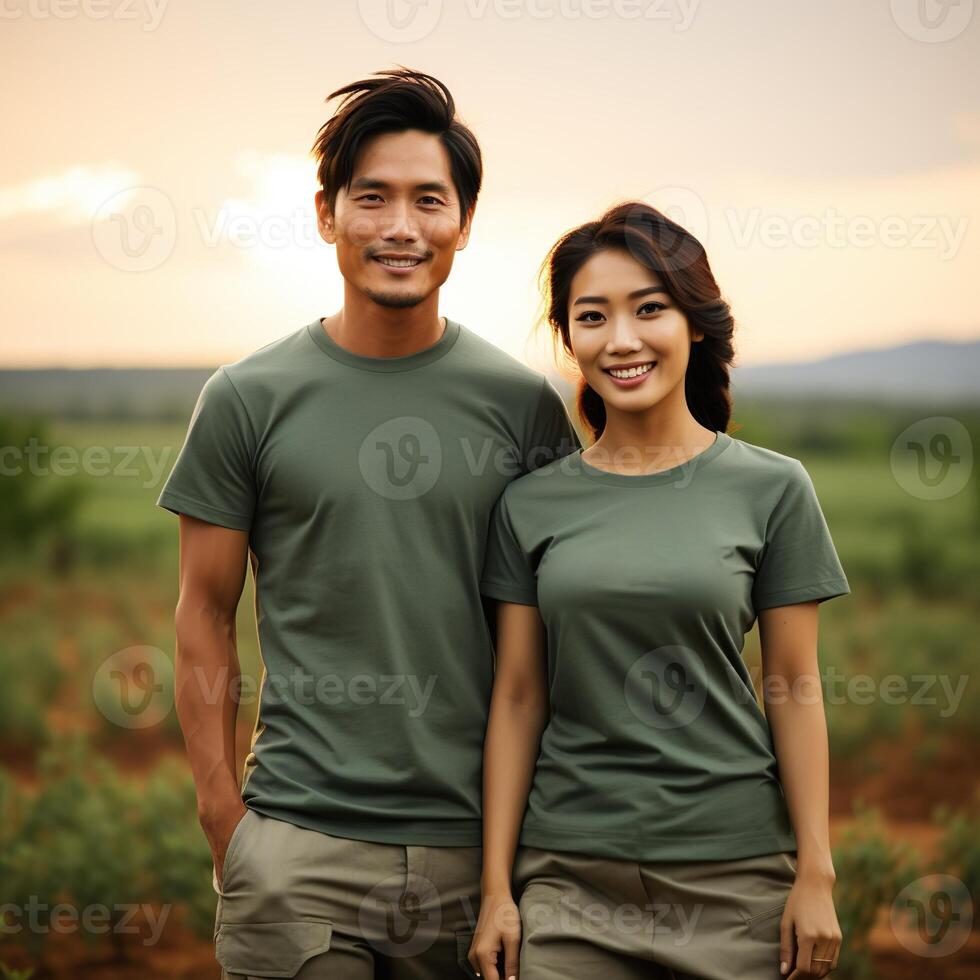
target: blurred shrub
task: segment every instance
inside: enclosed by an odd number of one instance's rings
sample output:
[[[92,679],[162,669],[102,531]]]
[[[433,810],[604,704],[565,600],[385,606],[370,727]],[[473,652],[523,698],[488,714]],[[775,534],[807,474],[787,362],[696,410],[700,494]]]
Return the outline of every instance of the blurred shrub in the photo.
[[[0,980],[31,980],[34,974],[34,969],[16,970],[11,968],[0,962]]]
[[[57,632],[51,619],[39,619],[32,609],[29,615],[19,611],[4,618],[0,641],[0,676],[17,681],[0,684],[0,738],[6,746],[28,747],[44,740],[46,733],[46,713],[66,675],[57,657]]]
[[[194,783],[185,763],[172,757],[161,762],[143,788],[140,828],[147,864],[154,869],[154,892],[159,901],[183,908],[187,925],[200,937],[212,939],[217,899],[212,884],[212,859],[210,850],[197,819],[197,804]]]
[[[873,977],[868,937],[882,907],[889,904],[907,883],[919,876],[919,854],[906,842],[890,843],[885,836],[879,810],[858,803],[855,808],[855,822],[845,830],[837,846],[833,848],[833,860],[837,878],[834,891],[835,903],[843,935],[842,953],[835,975],[850,980],[869,980]]]
[[[972,682],[975,657],[975,612],[963,602],[920,602],[906,592],[898,591],[875,604],[834,600],[821,610],[820,637],[820,665],[827,682],[825,688],[827,718],[832,754],[839,759],[872,742],[904,737],[913,731],[916,756],[924,761],[941,747],[938,739],[962,737],[975,739],[980,732],[980,686]],[[870,694],[852,686],[864,677],[871,681]]]
[[[127,936],[139,922],[132,910],[153,904],[159,917],[164,906],[178,906],[190,927],[201,937],[211,939],[216,899],[212,886],[210,852],[199,826],[191,776],[176,759],[161,763],[144,783],[123,777],[105,760],[93,754],[87,740],[78,736],[57,736],[39,758],[37,790],[22,789],[8,774],[0,773],[0,877],[4,882],[4,902],[22,910],[36,906],[38,928],[4,932],[3,941],[26,947],[34,960],[42,954],[46,934],[52,931],[51,912],[58,903],[66,903],[74,910],[82,937],[88,944],[109,944],[118,959],[126,956]],[[85,930],[83,912],[98,908],[109,910],[108,922],[100,929]]]
[[[0,474],[0,551],[16,555],[22,560],[43,541],[47,543],[49,567],[59,575],[70,568],[74,553],[73,527],[78,510],[84,496],[84,490],[77,480],[70,477],[57,475],[53,472],[48,458],[52,449],[46,424],[39,420],[18,419],[0,414],[0,447],[4,448],[3,470]]]
[[[933,822],[944,830],[940,844],[938,858],[942,870],[961,879],[976,902],[980,895],[980,791],[970,807],[957,811],[944,804],[937,807],[933,813]]]

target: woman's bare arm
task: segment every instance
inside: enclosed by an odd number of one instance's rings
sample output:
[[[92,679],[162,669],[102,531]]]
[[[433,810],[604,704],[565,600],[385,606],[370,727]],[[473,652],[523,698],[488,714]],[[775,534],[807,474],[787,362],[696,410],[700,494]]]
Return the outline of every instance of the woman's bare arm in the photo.
[[[512,872],[522,821],[530,791],[541,738],[549,716],[545,630],[536,606],[499,602],[497,614],[496,669],[484,749],[483,804],[483,861],[480,917],[469,958],[475,970],[488,980],[516,976],[520,943],[520,924],[512,894]],[[497,956],[501,949],[505,956],[502,970]]]
[[[837,963],[842,937],[831,895],[835,878],[829,836],[829,754],[827,728],[817,653],[818,602],[808,602],[762,610],[759,615],[765,709],[772,731],[779,772],[797,842],[797,875],[780,927],[780,970],[792,980],[824,976]]]

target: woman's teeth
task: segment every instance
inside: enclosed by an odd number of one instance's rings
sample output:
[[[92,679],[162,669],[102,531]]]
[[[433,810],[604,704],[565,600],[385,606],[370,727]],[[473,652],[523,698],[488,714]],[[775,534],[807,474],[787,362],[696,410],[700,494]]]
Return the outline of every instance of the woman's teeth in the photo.
[[[648,362],[646,364],[625,369],[617,369],[613,368],[607,369],[610,374],[616,378],[625,379],[635,378],[649,372],[654,366],[656,362]]]

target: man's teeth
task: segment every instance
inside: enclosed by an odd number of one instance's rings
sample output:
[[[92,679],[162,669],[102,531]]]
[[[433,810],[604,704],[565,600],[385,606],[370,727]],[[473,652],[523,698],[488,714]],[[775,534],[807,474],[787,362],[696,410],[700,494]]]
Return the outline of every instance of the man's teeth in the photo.
[[[386,265],[396,267],[411,267],[417,265],[421,262],[421,259],[399,259],[384,257],[376,257],[379,262]]]
[[[618,378],[623,379],[633,378],[649,372],[653,367],[655,362],[649,362],[643,365],[626,369],[619,369],[609,368],[609,373]]]

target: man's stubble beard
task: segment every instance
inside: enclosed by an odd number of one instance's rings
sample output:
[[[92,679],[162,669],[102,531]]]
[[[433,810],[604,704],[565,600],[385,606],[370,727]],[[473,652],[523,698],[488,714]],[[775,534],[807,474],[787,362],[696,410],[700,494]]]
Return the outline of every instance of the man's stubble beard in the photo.
[[[420,294],[391,294],[379,292],[372,290],[367,290],[366,295],[374,302],[380,306],[388,308],[407,308],[416,306],[425,300],[427,296]]]

